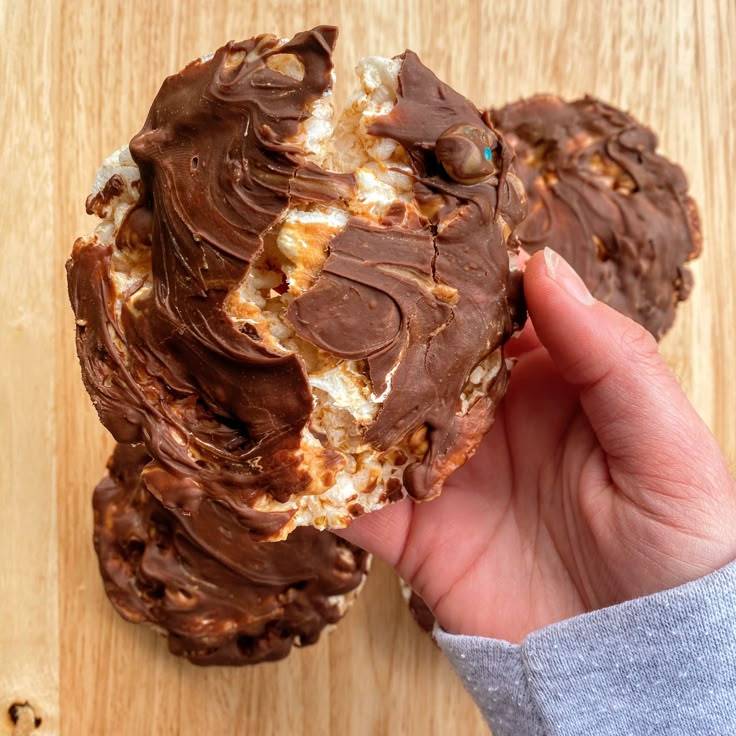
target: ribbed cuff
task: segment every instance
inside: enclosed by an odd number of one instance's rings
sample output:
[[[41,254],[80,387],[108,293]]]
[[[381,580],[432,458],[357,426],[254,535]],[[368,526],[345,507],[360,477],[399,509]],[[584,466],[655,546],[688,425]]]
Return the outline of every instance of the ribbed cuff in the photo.
[[[544,732],[539,717],[539,710],[533,699],[528,675],[522,657],[521,646],[498,640],[450,634],[435,626],[434,637],[462,680],[465,687],[479,706],[491,728],[494,736],[543,736]]]
[[[437,628],[434,635],[484,714],[495,736],[564,736],[582,734],[588,736],[666,734],[736,734],[736,562],[687,585],[566,620],[533,633],[520,645],[482,637],[454,636]]]

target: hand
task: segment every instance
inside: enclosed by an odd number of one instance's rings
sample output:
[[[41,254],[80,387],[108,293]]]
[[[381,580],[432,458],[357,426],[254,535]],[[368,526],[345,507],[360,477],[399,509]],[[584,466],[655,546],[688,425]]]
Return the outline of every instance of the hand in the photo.
[[[718,446],[664,362],[651,335],[635,323],[594,299],[570,267],[549,249],[532,257],[526,266],[525,291],[532,325],[512,345],[520,355],[494,424],[472,460],[450,477],[440,498],[422,505],[406,500],[355,521],[342,535],[387,560],[428,604],[441,626],[449,632],[488,636],[518,642],[533,630],[572,616],[685,583],[713,571],[736,558],[736,488]]]

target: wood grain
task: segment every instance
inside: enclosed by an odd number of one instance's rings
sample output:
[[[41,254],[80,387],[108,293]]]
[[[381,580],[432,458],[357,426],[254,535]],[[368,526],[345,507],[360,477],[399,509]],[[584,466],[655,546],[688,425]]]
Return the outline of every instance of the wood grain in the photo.
[[[510,0],[440,4],[420,0],[220,2],[85,3],[5,0],[0,3],[0,65],[4,201],[1,210],[0,289],[0,423],[6,454],[0,470],[0,735],[9,734],[220,734],[297,735],[486,733],[481,719],[443,658],[407,616],[392,572],[378,565],[357,605],[333,635],[280,663],[239,670],[197,668],[168,656],[164,643],[150,631],[121,622],[104,598],[92,549],[90,495],[111,446],[82,388],[73,347],[73,321],[66,297],[63,265],[75,237],[93,227],[82,206],[99,161],[138,130],[163,76],[229,39],[269,30],[284,36],[323,21],[342,27],[337,57],[338,99],[346,98],[356,60],[366,54],[393,55],[410,46],[443,78],[481,105],[499,104],[538,90],[571,96],[589,92],[627,108],[660,133],[663,150],[685,166],[702,212],[706,247],[696,270],[696,288],[662,349],[733,464],[736,459],[736,384],[729,375],[736,353],[734,266],[736,139],[736,8],[731,0],[613,2]],[[13,702],[30,704],[14,724],[6,711]]]
[[[56,294],[54,287],[58,262],[55,234],[53,158],[52,98],[48,76],[55,50],[50,9],[47,2],[35,2],[22,9],[9,3],[0,10],[1,36],[19,40],[0,45],[0,89],[4,90],[0,119],[0,145],[5,173],[0,221],[3,243],[0,249],[0,274],[4,282],[0,294],[0,432],[6,449],[0,468],[0,734],[17,725],[16,733],[22,734],[41,718],[42,733],[58,732],[59,698],[59,631],[58,603],[61,590],[57,574],[58,536],[56,506],[55,321]],[[31,23],[35,34],[32,64],[18,64],[19,41],[25,25]]]

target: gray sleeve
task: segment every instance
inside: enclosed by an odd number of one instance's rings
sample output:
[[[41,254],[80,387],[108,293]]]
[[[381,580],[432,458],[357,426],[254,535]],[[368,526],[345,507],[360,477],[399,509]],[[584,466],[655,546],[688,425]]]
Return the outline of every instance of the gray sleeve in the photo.
[[[436,627],[435,637],[492,728],[493,736],[605,736],[679,734],[690,736],[736,734],[736,562],[708,576],[683,586],[576,617],[544,628],[528,636],[519,646],[489,638],[453,635]]]

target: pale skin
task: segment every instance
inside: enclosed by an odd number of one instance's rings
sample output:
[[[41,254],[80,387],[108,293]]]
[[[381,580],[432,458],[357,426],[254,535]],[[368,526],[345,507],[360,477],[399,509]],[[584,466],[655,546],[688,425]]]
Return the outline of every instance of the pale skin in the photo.
[[[532,257],[526,265],[525,290],[532,325],[509,347],[519,357],[494,424],[473,459],[449,478],[439,499],[419,504],[406,500],[355,521],[342,535],[386,560],[426,600],[441,627],[452,633],[487,636],[517,643],[537,629],[573,616],[682,584],[707,574],[736,559],[736,486],[719,447],[658,352],[656,343],[644,329],[591,297],[581,281],[558,255],[548,250]]]

